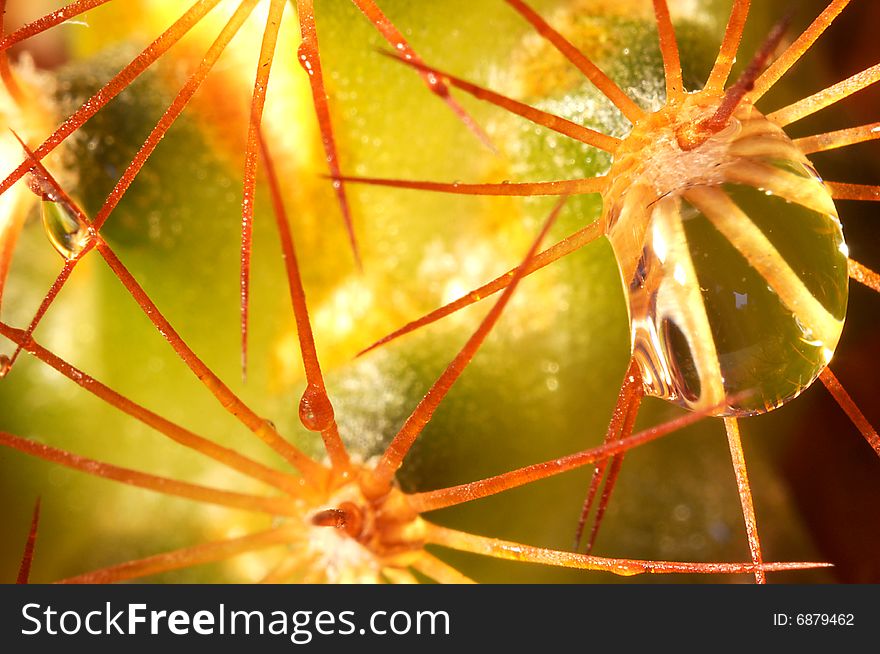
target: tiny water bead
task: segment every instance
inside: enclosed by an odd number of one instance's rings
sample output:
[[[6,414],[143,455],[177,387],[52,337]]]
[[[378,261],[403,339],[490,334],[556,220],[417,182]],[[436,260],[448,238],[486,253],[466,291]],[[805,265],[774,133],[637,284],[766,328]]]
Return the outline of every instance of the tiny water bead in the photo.
[[[324,390],[313,384],[309,384],[303,394],[299,406],[299,414],[302,424],[310,431],[320,432],[329,427],[334,419],[334,410]]]
[[[304,39],[298,47],[297,54],[297,59],[302,67],[310,77],[315,74],[312,61],[315,57],[314,47]]]
[[[847,251],[834,203],[821,179],[786,134],[746,101],[740,105],[726,126],[692,149],[681,148],[682,135],[714,113],[719,97],[700,92],[641,120],[619,150],[610,174],[613,181],[605,200],[604,226],[615,253],[627,297],[633,354],[640,367],[646,394],[671,401],[693,410],[711,410],[715,415],[740,416],[764,413],[797,396],[816,379],[829,362],[842,332],[848,294]]]
[[[53,246],[64,258],[71,259],[84,249],[91,236],[88,226],[81,222],[74,211],[63,201],[54,201],[45,195],[41,201],[40,209],[43,226],[49,240]]]

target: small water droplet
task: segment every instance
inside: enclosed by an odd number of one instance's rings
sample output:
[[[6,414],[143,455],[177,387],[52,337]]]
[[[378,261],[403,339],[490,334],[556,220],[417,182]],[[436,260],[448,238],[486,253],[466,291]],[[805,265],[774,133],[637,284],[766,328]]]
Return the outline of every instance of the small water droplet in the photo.
[[[302,67],[309,75],[313,75],[314,72],[310,56],[310,47],[304,40],[298,47],[297,51],[298,55],[297,59]]]
[[[91,230],[83,223],[79,219],[75,212],[64,201],[53,201],[45,198],[41,203],[41,218],[46,233],[53,247],[66,259],[73,258],[83,250],[92,236]]]
[[[11,360],[6,354],[0,356],[0,379],[6,376],[9,371],[11,367]]]
[[[334,413],[333,408],[325,392],[314,384],[309,384],[302,396],[299,407],[299,414],[301,422],[308,430],[319,432],[324,430],[330,425],[334,418]]]

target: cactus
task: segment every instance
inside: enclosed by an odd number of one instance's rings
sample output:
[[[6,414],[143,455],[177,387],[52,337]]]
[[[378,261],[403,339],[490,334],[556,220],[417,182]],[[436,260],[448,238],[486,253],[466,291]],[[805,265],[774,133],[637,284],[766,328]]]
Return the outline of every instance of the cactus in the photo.
[[[107,581],[158,573],[155,581],[376,580],[609,581],[612,573],[685,572],[675,580],[722,579],[697,573],[735,573],[762,579],[761,552],[768,561],[823,561],[809,522],[778,466],[786,448],[798,448],[822,389],[816,388],[766,417],[742,420],[762,546],[747,507],[748,540],[728,450],[710,405],[688,414],[648,397],[634,425],[639,384],[620,385],[628,370],[627,311],[612,247],[601,239],[599,181],[612,164],[602,139],[627,137],[628,119],[538,32],[544,20],[608,74],[642,110],[659,110],[667,96],[668,47],[657,47],[666,3],[642,1],[381,3],[384,15],[364,0],[349,3],[249,3],[212,10],[152,65],[38,165],[43,137],[95,93],[183,11],[174,2],[97,6],[87,14],[88,27],[63,24],[72,62],[40,75],[18,65],[12,73],[41,120],[24,126],[10,97],[10,122],[25,144],[10,143],[8,170],[21,163],[46,205],[92,235],[84,253],[69,247],[61,263],[34,219],[22,226],[2,298],[8,358],[18,343],[42,361],[22,356],[0,385],[2,412],[5,521],[24,535],[35,496],[42,496],[42,522],[31,578]],[[670,1],[685,88],[695,91],[706,81],[725,33],[731,3],[707,0],[691,15]],[[628,455],[593,556],[570,551],[592,468]],[[485,301],[494,309],[466,309],[356,356],[396,329],[498,276],[509,290]],[[538,472],[507,475],[521,488],[468,503],[460,500],[481,490],[435,492],[542,462],[581,471],[537,482]],[[778,17],[756,6],[740,53],[742,69]],[[855,257],[849,276],[876,289],[871,248],[847,236]],[[71,275],[30,340],[26,332],[61,264]],[[123,197],[114,189],[144,141],[156,147]],[[822,378],[869,439],[876,436],[830,371]],[[525,183],[582,179],[564,204]],[[820,582],[835,577],[818,565],[768,563],[766,569],[818,568],[777,577]],[[794,140],[809,153],[873,134],[870,124],[863,135]],[[569,254],[524,277],[550,259],[533,251],[569,236]],[[774,109],[815,91],[808,76],[801,89],[774,89]],[[874,187],[838,184],[829,191],[838,198],[877,195]],[[199,566],[175,570],[160,553],[180,548]],[[537,127],[510,112],[513,98],[539,111]],[[114,484],[26,457],[25,453],[125,483]],[[20,542],[4,544],[11,579],[20,554]],[[529,566],[471,556],[474,552],[553,565]],[[40,197],[23,187],[16,201],[35,212]],[[874,455],[851,427],[846,433],[865,459]],[[535,238],[551,213],[555,219],[542,246]],[[633,444],[693,424],[649,446]],[[280,24],[275,51],[263,28]],[[395,33],[407,41],[383,57]],[[570,121],[556,134],[548,114]],[[856,295],[867,316],[875,297]],[[840,358],[853,357],[845,330]],[[238,15],[240,32],[225,45]],[[839,208],[846,230],[850,203]],[[529,543],[513,555],[509,542]]]

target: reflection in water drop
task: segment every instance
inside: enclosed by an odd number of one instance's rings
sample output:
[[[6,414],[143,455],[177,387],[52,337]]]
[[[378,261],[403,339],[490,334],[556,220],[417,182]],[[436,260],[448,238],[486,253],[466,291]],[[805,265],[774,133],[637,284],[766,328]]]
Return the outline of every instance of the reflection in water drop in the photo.
[[[72,258],[81,252],[88,243],[90,236],[89,228],[79,220],[75,212],[64,201],[54,201],[44,198],[41,203],[41,216],[44,229],[53,247],[66,259]]]
[[[334,420],[334,412],[331,404],[325,392],[316,385],[309,384],[304,392],[299,405],[299,414],[302,424],[310,431],[320,432],[328,428]]]

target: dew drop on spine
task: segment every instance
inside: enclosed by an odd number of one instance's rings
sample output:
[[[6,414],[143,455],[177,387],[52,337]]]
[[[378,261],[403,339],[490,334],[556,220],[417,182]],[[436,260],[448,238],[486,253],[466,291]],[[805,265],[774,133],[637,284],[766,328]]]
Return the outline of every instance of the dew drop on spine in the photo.
[[[316,385],[309,384],[302,396],[299,407],[299,414],[302,424],[310,431],[320,432],[328,428],[334,419],[334,411],[325,391]]]
[[[66,259],[74,258],[85,248],[91,236],[88,226],[83,223],[72,209],[66,202],[53,200],[45,195],[41,202],[40,210],[43,227],[52,246]]]

